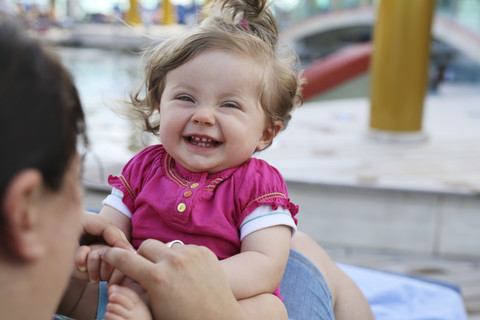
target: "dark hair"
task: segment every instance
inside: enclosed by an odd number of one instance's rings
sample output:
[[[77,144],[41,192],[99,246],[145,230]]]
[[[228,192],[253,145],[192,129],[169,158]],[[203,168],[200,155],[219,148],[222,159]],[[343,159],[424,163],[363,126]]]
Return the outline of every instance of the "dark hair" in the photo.
[[[301,86],[303,82],[299,74],[299,59],[295,52],[287,46],[279,46],[278,41],[279,36],[277,24],[269,8],[268,0],[213,0],[207,8],[208,16],[201,24],[183,34],[172,37],[146,53],[149,59],[145,69],[146,76],[143,86],[131,95],[131,104],[133,108],[132,119],[141,121],[145,130],[157,134],[159,130],[158,105],[165,86],[165,78],[167,73],[192,59],[201,53],[211,49],[228,51],[250,57],[265,69],[260,91],[260,101],[263,109],[272,124],[276,121],[281,123],[283,129],[287,126],[294,108],[302,104]]]
[[[87,146],[84,116],[78,94],[71,77],[54,53],[33,39],[11,18],[0,13],[0,153],[0,225],[3,219],[3,197],[10,180],[23,169],[32,168],[38,169],[42,173],[45,186],[55,191],[59,190],[70,161],[76,152],[78,137]]]

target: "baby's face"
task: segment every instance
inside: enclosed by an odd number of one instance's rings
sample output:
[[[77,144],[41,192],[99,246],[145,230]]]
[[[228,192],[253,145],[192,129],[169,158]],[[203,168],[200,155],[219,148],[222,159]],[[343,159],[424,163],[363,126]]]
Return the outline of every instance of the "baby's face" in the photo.
[[[202,53],[186,63],[168,72],[166,76],[166,85],[161,97],[160,106],[160,139],[168,153],[185,168],[193,172],[204,172],[215,173],[225,169],[239,166],[249,159],[255,151],[263,149],[271,142],[272,136],[270,128],[266,124],[266,117],[259,100],[259,95],[264,69],[251,58],[218,50],[210,50]]]

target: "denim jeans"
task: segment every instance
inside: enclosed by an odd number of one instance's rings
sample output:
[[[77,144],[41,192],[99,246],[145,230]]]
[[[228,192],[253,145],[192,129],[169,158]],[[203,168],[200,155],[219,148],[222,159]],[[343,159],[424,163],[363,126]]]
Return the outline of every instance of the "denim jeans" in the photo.
[[[290,320],[334,320],[333,304],[332,295],[327,283],[320,271],[305,257],[297,251],[291,250],[285,272],[280,286],[281,292],[288,314]]]
[[[308,259],[298,252],[291,250],[285,272],[280,286],[281,292],[290,320],[334,320],[333,305],[332,296],[329,288],[323,276],[320,272]],[[108,295],[105,282],[101,282],[100,285],[98,309],[97,310],[97,319],[103,319],[108,301]]]

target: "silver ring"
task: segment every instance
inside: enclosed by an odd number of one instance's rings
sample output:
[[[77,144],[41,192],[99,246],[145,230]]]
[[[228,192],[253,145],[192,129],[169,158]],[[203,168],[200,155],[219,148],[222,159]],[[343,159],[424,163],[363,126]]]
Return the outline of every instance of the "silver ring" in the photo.
[[[174,240],[172,241],[171,241],[167,243],[166,244],[167,247],[170,248],[171,248],[173,244],[177,243],[183,245],[185,244],[182,241],[178,240]]]

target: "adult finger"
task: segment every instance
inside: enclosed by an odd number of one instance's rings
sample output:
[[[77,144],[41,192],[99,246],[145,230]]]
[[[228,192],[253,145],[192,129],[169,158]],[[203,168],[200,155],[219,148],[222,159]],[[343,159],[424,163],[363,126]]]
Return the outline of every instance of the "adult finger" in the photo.
[[[158,262],[163,259],[166,255],[170,254],[172,249],[179,249],[179,247],[184,245],[176,243],[169,247],[162,242],[154,239],[146,239],[140,246],[137,251],[138,254],[153,262]]]
[[[142,287],[148,288],[151,280],[148,275],[154,274],[155,264],[144,257],[131,251],[119,248],[103,248],[100,252],[101,259],[109,264],[114,268],[117,269],[126,276],[131,278],[138,282]]]
[[[114,270],[108,282],[110,283],[108,284],[121,284],[124,278],[125,280],[125,275],[118,269],[114,269]]]
[[[105,219],[101,216],[97,214],[89,212],[85,212],[83,219],[83,230],[82,235],[89,235],[102,238],[110,246],[122,248],[130,250],[134,250],[132,246],[128,241],[124,233],[118,228],[110,222]]]
[[[100,268],[100,281],[109,281],[109,278],[110,280],[112,276],[114,271],[114,268],[107,263],[101,263]]]

